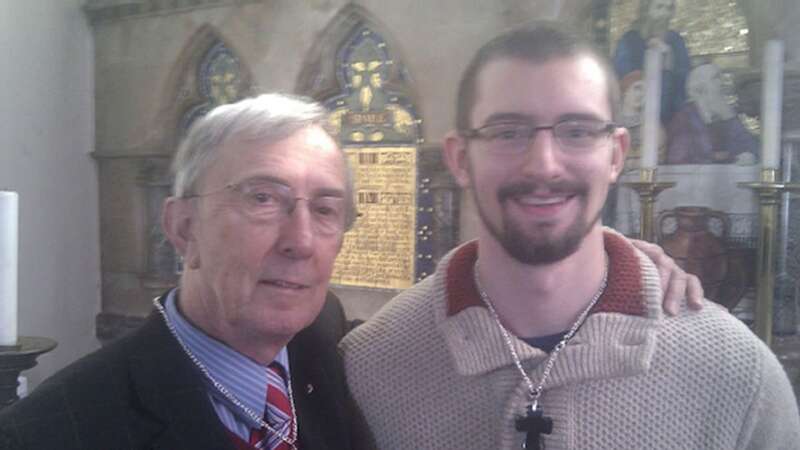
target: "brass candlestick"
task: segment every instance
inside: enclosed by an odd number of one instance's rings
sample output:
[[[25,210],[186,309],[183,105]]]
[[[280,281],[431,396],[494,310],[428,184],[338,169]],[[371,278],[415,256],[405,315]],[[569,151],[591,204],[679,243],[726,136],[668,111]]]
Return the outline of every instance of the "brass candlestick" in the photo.
[[[640,203],[640,226],[639,239],[651,242],[654,242],[654,205],[658,195],[664,190],[668,189],[675,186],[675,182],[655,182],[656,168],[643,168],[639,170],[640,174],[640,181],[635,181],[622,183],[623,185],[632,189],[639,195]]]
[[[762,169],[759,182],[750,182],[738,183],[740,187],[752,189],[758,195],[760,207],[759,241],[757,261],[757,294],[755,332],[768,346],[772,345],[774,281],[774,249],[776,232],[778,203],[783,192],[800,192],[800,183],[783,183],[777,182],[777,169],[771,168]]]

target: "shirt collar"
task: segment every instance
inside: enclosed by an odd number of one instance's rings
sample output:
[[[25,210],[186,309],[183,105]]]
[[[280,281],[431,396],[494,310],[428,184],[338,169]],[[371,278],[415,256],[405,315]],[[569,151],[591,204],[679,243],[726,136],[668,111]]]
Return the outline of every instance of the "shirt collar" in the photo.
[[[249,409],[256,412],[265,412],[267,385],[267,369],[218,340],[206,334],[187,320],[177,308],[177,288],[168,293],[165,303],[166,314],[178,337],[205,367],[210,375],[227,389],[236,398]],[[206,379],[209,389],[209,393],[222,402],[228,404],[229,409],[241,418],[256,425],[248,416],[223,395]],[[290,375],[287,347],[283,347],[276,356],[273,362],[279,363],[290,381]]]

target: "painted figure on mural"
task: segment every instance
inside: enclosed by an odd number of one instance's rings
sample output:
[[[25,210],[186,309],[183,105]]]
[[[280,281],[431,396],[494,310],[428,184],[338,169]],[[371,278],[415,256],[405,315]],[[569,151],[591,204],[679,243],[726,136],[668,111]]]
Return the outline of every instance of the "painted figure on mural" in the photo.
[[[715,64],[705,63],[694,68],[688,76],[686,91],[688,101],[681,110],[674,115],[667,128],[668,138],[666,164],[695,164],[736,163],[742,165],[753,165],[756,161],[757,141],[738,118],[735,110],[725,98],[720,69]]]
[[[663,56],[662,65],[663,69],[662,74],[661,119],[663,124],[667,124],[674,114],[681,109],[685,101],[685,80],[690,68],[690,57],[684,40],[678,32],[669,29],[669,24],[675,13],[675,0],[641,0],[638,19],[618,42],[613,59],[613,64],[619,78],[622,79],[631,72],[644,69],[644,55],[647,48],[657,48]]]

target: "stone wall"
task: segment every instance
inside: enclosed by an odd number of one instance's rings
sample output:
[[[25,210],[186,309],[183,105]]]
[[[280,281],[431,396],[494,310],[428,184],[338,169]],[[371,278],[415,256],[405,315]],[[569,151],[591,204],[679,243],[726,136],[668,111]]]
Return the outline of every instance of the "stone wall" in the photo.
[[[96,166],[89,155],[92,150],[93,116],[92,37],[90,29],[81,13],[79,0],[31,0],[22,2],[0,2],[0,54],[3,58],[0,78],[0,189],[16,190],[20,195],[19,232],[19,334],[27,336],[44,336],[57,340],[60,346],[39,358],[39,366],[25,372],[31,389],[53,372],[97,347],[94,331],[94,318],[100,307],[100,262]]]

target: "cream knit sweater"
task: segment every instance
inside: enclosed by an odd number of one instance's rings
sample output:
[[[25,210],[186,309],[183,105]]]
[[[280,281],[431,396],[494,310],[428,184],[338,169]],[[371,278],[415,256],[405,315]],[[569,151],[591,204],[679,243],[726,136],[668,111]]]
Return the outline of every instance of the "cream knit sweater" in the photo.
[[[552,434],[545,436],[545,449],[800,449],[800,419],[792,389],[783,370],[773,354],[742,323],[709,302],[701,312],[685,312],[673,319],[661,315],[661,295],[656,268],[621,236],[606,231],[606,248],[611,260],[608,288],[583,326],[559,356],[546,387],[540,404],[555,423]],[[349,386],[363,412],[380,449],[520,449],[524,434],[514,430],[514,417],[525,407],[526,389],[503,342],[502,335],[484,307],[480,305],[471,275],[478,245],[470,242],[445,256],[434,275],[392,300],[370,320],[342,340]],[[517,340],[515,346],[533,380],[540,379],[545,353]]]

